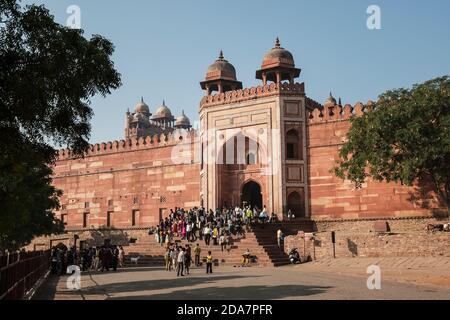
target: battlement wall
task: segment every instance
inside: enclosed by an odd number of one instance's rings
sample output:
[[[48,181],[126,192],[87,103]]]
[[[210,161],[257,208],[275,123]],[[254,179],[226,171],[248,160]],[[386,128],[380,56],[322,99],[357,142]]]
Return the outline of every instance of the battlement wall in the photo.
[[[353,106],[348,104],[343,107],[337,105],[330,107],[317,108],[310,110],[307,131],[308,173],[309,171],[310,208],[313,219],[350,219],[384,217],[402,217],[429,216],[439,210],[439,205],[431,192],[427,198],[423,198],[419,186],[409,187],[394,183],[381,183],[368,180],[361,189],[356,189],[354,183],[337,178],[331,171],[339,159],[339,150],[345,142],[351,125],[349,120],[354,117],[361,116],[366,112],[370,112],[371,101],[366,104],[358,103]]]
[[[208,107],[225,104],[240,102],[265,97],[276,95],[294,95],[301,96],[305,94],[305,87],[304,83],[297,83],[293,84],[287,83],[283,83],[280,85],[273,83],[269,85],[260,86],[225,92],[220,94],[210,95],[206,96],[201,100],[200,107]]]
[[[104,155],[114,153],[140,150],[153,149],[164,147],[171,147],[183,143],[194,143],[197,138],[197,132],[194,130],[177,130],[171,133],[156,135],[138,139],[134,138],[127,140],[116,140],[116,141],[92,144],[86,152],[85,157]],[[58,156],[58,160],[72,159],[75,158],[70,149],[60,149]]]
[[[60,157],[54,166],[53,185],[64,191],[60,201],[62,208],[55,214],[59,217],[63,217],[69,229],[98,228],[107,226],[118,228],[143,227],[157,226],[160,218],[168,215],[171,208],[180,207],[191,208],[200,205],[200,166],[195,155],[195,132],[182,131],[171,134],[124,141],[117,141],[92,145],[84,158],[73,157],[68,149],[60,151]]]

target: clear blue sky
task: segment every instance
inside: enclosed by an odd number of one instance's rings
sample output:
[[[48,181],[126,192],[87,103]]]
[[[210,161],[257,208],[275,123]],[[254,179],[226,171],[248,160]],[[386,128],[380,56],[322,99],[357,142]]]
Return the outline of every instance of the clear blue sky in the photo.
[[[81,8],[81,23],[86,35],[100,34],[110,39],[117,46],[113,59],[122,76],[123,86],[105,99],[97,97],[91,101],[95,116],[92,122],[92,143],[123,138],[124,114],[127,108],[133,109],[142,95],[153,111],[165,100],[176,116],[184,109],[193,122],[198,119],[198,105],[203,94],[198,83],[204,78],[207,67],[217,58],[219,50],[223,49],[226,58],[236,67],[239,80],[247,87],[260,84],[255,78],[255,71],[260,67],[263,55],[273,46],[276,36],[280,37],[282,45],[293,53],[297,66],[303,70],[299,82],[305,82],[308,96],[320,102],[324,101],[330,91],[346,103],[376,99],[379,94],[388,89],[404,87],[450,73],[450,0],[423,1],[413,0],[394,0],[291,1],[235,0],[224,1],[208,0],[132,0],[122,1],[100,0],[49,0],[23,2],[45,4],[59,23],[65,23],[68,16],[65,9],[73,3]],[[369,31],[366,26],[367,8],[371,3],[381,7],[382,30]]]

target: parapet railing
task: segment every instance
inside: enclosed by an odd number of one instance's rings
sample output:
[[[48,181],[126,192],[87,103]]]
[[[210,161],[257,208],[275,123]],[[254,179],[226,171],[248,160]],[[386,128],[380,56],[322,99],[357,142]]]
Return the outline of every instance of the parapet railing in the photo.
[[[50,265],[50,260],[51,254],[49,249],[48,251],[28,252],[24,252],[8,254],[0,257],[0,300],[19,300],[24,298],[25,296],[42,277],[49,271]]]

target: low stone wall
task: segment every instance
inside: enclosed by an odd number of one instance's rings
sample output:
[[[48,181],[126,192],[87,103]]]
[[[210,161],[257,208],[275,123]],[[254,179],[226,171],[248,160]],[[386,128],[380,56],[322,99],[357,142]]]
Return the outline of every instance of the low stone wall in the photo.
[[[148,228],[131,228],[127,229],[108,229],[76,230],[69,230],[65,233],[60,235],[55,235],[48,237],[39,237],[33,240],[31,244],[24,249],[29,251],[42,250],[46,250],[61,243],[71,248],[75,243],[75,236],[77,236],[76,242],[78,247],[83,241],[87,247],[98,246],[102,246],[106,239],[111,239],[111,244],[115,245],[128,246],[131,239],[136,239],[138,242],[140,238],[148,237]]]
[[[287,254],[294,247],[298,249],[304,259],[316,260],[335,256],[336,258],[347,257],[408,257],[427,256],[434,257],[441,256],[450,257],[450,233],[446,232],[429,233],[425,232],[405,233],[388,233],[384,234],[370,233],[356,233],[336,232],[336,242],[334,245],[334,255],[331,232],[323,232],[312,235],[307,235],[303,237],[300,235],[290,236],[285,239],[285,250]]]
[[[425,231],[428,224],[441,224],[450,222],[448,217],[439,218],[431,217],[408,217],[409,218],[371,219],[351,219],[315,221],[315,227],[317,232],[332,232],[330,231],[353,233],[367,233],[375,231],[375,221],[384,221],[388,223],[391,232],[416,232]]]
[[[349,220],[315,221],[315,234],[304,234],[300,231],[297,235],[286,237],[285,242],[285,252],[288,253],[293,247],[298,249],[304,261],[333,257],[386,257],[441,256],[450,257],[450,232],[426,232],[427,225],[448,223],[448,218],[443,220],[431,217],[423,218],[410,218],[379,220],[374,219],[366,220]],[[388,224],[390,232],[382,233],[377,232],[375,224],[381,221]],[[336,237],[336,244],[332,244],[332,234],[334,230]]]

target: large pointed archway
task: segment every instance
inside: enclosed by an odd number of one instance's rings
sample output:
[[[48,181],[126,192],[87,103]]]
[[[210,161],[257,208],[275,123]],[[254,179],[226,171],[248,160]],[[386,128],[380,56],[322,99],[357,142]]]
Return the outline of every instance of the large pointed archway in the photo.
[[[263,205],[263,201],[262,197],[261,186],[257,183],[256,182],[251,180],[244,184],[242,191],[241,201],[243,205],[250,205],[252,208],[256,206],[257,208],[262,209]]]

